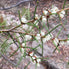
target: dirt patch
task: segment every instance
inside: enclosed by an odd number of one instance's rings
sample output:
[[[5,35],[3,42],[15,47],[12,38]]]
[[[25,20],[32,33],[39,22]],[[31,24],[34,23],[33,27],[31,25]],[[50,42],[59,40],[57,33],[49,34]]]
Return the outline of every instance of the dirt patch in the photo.
[[[55,66],[60,69],[68,69],[69,67],[69,65],[67,64],[69,61],[69,45],[59,46],[60,52],[60,54],[57,50],[54,54],[52,53],[55,48],[55,47],[50,40],[49,42],[45,43],[44,46],[44,56],[48,58],[50,59],[48,59],[49,63],[53,64]],[[50,8],[53,4],[60,8],[60,10],[63,6],[62,7],[63,3],[63,2],[49,0],[49,1],[44,0],[40,0],[39,4],[38,5],[37,12],[38,14],[42,14],[42,11],[44,7]],[[28,58],[22,60],[19,67],[17,68],[11,65],[2,58],[0,58],[0,68],[3,69],[23,69],[23,67],[25,67],[30,59],[26,59]],[[65,32],[64,28],[58,38],[64,39],[68,37],[69,31],[69,21],[68,21],[65,26],[66,30]],[[15,14],[13,15],[17,14],[17,11],[20,10],[21,10],[22,6],[23,6],[27,7],[28,5],[27,4],[29,3],[26,3],[26,4],[18,6],[18,7],[10,9],[11,10],[1,11],[4,12],[6,15],[8,11],[9,12],[11,13],[9,14]],[[16,60],[17,62],[20,57],[22,55],[18,52],[16,55],[11,58],[8,59],[10,59],[16,63],[17,63]],[[10,0],[6,2],[10,5],[8,6],[10,6],[14,4],[15,4],[21,0]],[[57,25],[57,21],[53,20],[55,21],[51,21],[49,22],[50,24],[50,29]],[[30,3],[32,4],[30,8],[31,12],[34,12],[35,7],[35,3],[33,2],[34,3]],[[27,69],[34,69],[35,67],[35,66],[32,62],[28,67]],[[56,35],[56,34],[60,29],[61,28],[57,28],[56,31],[52,32],[55,37]],[[44,68],[41,64],[41,66],[36,69],[44,69]],[[13,49],[15,48],[16,50],[16,46],[12,45]],[[11,54],[14,50],[9,50]],[[32,46],[35,45],[34,41],[32,45]],[[67,16],[67,19],[69,19],[69,16]],[[63,19],[63,23],[65,20],[66,19]],[[7,53],[7,57],[9,54],[10,53]],[[69,3],[67,0],[67,5]],[[39,52],[40,52],[40,51],[38,48]],[[58,20],[57,18],[56,20]]]

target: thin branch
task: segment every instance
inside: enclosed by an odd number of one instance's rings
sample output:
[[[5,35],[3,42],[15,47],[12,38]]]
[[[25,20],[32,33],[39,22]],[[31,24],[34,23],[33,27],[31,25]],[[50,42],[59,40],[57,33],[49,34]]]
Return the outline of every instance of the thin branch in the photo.
[[[65,8],[60,10],[56,13],[60,13],[63,9],[64,11],[69,10],[69,8]]]
[[[17,65],[17,64],[13,62],[5,56],[6,55],[1,54],[1,51],[0,54],[4,59],[15,66]]]
[[[54,65],[49,63],[48,61],[44,60],[41,62],[39,63],[42,64],[45,68],[46,69],[60,69],[54,66]]]
[[[22,22],[21,23],[21,24],[17,26],[13,27],[9,29],[6,29],[0,30],[0,32],[8,32],[13,30],[23,25],[24,24],[26,24]],[[36,20],[34,19],[30,20],[26,23],[31,23],[32,23]]]
[[[4,29],[0,30],[0,32],[8,32],[17,28],[21,26],[21,23],[20,25],[13,27],[9,29]]]
[[[24,0],[19,2],[15,5],[13,5],[9,7],[5,8],[0,8],[0,10],[6,10],[16,7],[25,2],[29,2],[34,0]]]

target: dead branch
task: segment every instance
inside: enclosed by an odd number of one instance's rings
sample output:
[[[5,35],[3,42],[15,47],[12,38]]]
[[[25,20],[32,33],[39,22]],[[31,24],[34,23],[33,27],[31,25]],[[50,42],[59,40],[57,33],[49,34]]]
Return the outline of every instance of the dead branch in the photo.
[[[13,62],[5,56],[6,55],[1,54],[1,51],[0,54],[4,59],[13,65],[16,66],[17,64]]]
[[[4,8],[0,8],[0,10],[6,10],[16,7],[25,2],[29,2],[34,0],[24,0],[19,2],[15,5],[13,5],[9,7],[5,8],[3,7]]]
[[[49,64],[51,63],[45,60],[44,60],[39,64],[42,64],[45,68],[46,69],[59,69],[57,68],[52,64]]]

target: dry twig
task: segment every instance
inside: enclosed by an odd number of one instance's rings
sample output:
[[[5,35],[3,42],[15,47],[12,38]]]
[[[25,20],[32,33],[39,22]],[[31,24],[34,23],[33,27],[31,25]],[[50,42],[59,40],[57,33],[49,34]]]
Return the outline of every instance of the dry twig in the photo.
[[[19,2],[15,5],[13,5],[9,7],[6,8],[2,7],[4,8],[0,8],[0,10],[6,10],[16,7],[25,2],[29,2],[33,0],[24,0]]]

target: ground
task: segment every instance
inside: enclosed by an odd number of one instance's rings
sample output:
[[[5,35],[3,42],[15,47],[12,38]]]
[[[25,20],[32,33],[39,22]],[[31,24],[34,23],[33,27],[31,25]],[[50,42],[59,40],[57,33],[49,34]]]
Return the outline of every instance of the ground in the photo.
[[[65,44],[67,45],[59,46],[60,52],[57,51],[57,49],[55,53],[52,53],[55,48],[55,47],[50,40],[49,42],[45,43],[44,46],[44,56],[48,58],[47,60],[52,64],[60,69],[69,69],[69,64],[68,66],[69,58],[69,45]],[[46,1],[48,0],[40,0],[39,3],[37,10],[38,15],[39,14],[42,14],[42,10],[44,7],[49,8],[54,4],[55,5],[60,8],[58,9],[61,9],[63,6],[63,2],[64,4],[63,0],[62,2],[54,0],[55,1],[50,0]],[[23,69],[24,67],[25,66],[26,66],[29,60],[30,59],[26,59],[22,60],[19,66],[18,68],[17,66],[17,68],[12,65],[5,60],[3,60],[5,59],[1,57],[0,60],[0,69]],[[67,20],[68,20],[65,26],[66,30],[63,29],[61,33],[58,38],[61,39],[66,39],[69,33],[69,19],[68,21],[69,17],[69,15],[68,13]],[[17,16],[17,10],[22,10],[20,9],[24,6],[27,7],[28,5],[27,4],[29,3],[25,3],[25,4],[19,6],[15,8],[9,9],[11,10],[0,11],[2,13],[3,13],[9,14],[10,11],[10,14]],[[20,52],[17,52],[16,55],[10,58],[9,59],[15,62],[15,64],[21,54],[17,54]],[[49,29],[53,28],[57,23],[58,22],[59,23],[58,19],[50,21],[49,20],[50,26],[51,28]],[[10,6],[17,3],[18,1],[19,3],[19,0],[8,0],[10,1],[6,1],[8,2]],[[35,7],[35,3],[33,3],[35,2],[31,3],[31,5],[30,9],[32,13],[33,13],[33,12],[35,8],[33,7]],[[14,45],[11,47],[10,46],[11,50],[8,51],[11,53],[7,53],[7,55],[12,53],[16,48]],[[34,69],[35,65],[34,65],[31,63],[28,67],[27,69]],[[52,32],[55,37],[56,35],[56,34],[60,29],[60,27],[55,30],[57,31]],[[37,68],[39,69],[44,69],[42,65],[39,67]],[[68,0],[66,4],[69,4],[69,2]],[[35,44],[33,41],[32,46]],[[65,19],[65,17],[63,20],[64,23]],[[14,3],[12,2],[14,1]]]

